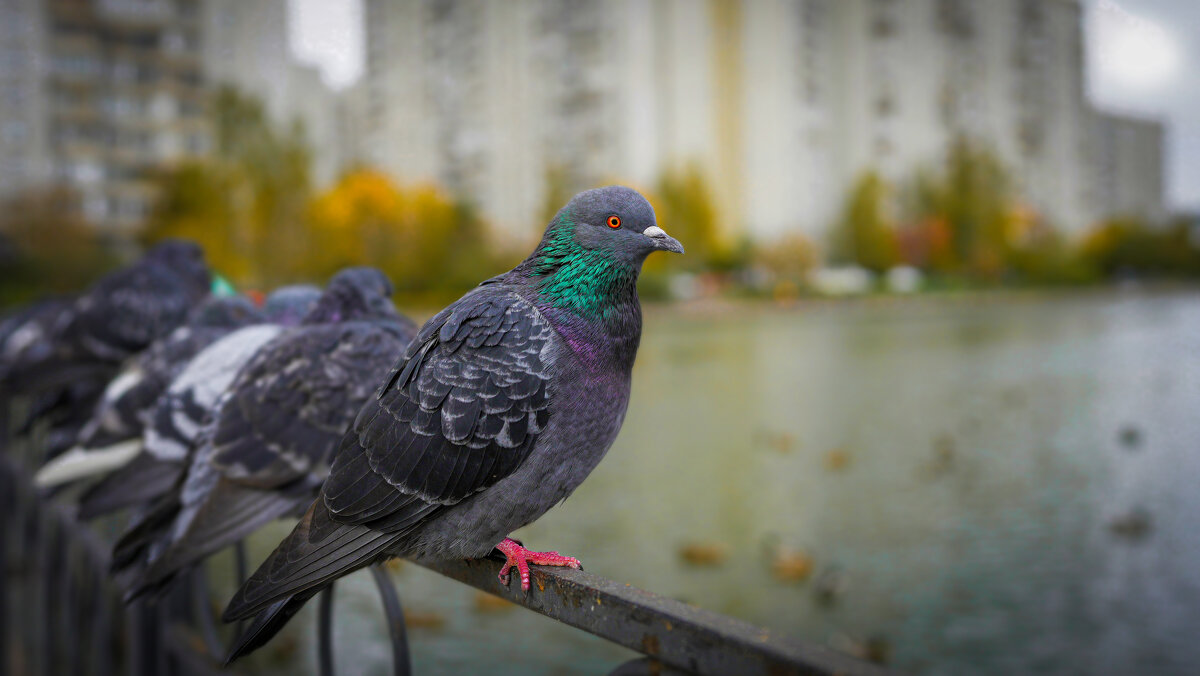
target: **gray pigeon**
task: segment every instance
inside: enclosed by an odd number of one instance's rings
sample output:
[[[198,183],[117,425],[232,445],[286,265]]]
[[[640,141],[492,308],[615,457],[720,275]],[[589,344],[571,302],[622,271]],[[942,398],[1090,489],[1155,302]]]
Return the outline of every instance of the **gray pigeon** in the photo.
[[[617,436],[628,404],[633,364],[641,334],[641,311],[636,286],[643,259],[653,251],[683,252],[683,247],[656,225],[653,209],[636,190],[610,187],[577,194],[552,220],[536,250],[516,268],[481,284],[426,323],[373,399],[365,405],[341,445],[321,493],[295,528],[234,596],[224,614],[225,621],[256,618],[232,647],[230,661],[267,642],[310,597],[340,576],[395,555],[424,560],[483,557],[498,548],[507,558],[501,579],[516,567],[524,589],[529,589],[528,564],[579,566],[575,558],[528,550],[506,534],[533,521],[572,492],[602,458]]]
[[[124,359],[144,349],[182,324],[196,305],[208,295],[212,278],[199,247],[189,242],[170,240],[155,246],[135,263],[103,277],[75,300],[67,314],[57,320],[52,334],[45,337],[49,345],[35,357],[27,354],[7,370],[7,385],[15,392],[26,394],[63,387],[84,377],[98,377],[107,382]]]
[[[53,320],[51,330],[16,359],[0,367],[0,393],[30,398],[32,405],[20,427],[25,432],[42,419],[49,424],[47,441],[41,450],[46,457],[54,457],[71,447],[106,385],[116,373],[122,361],[180,325],[195,305],[209,293],[211,278],[198,245],[173,239],[155,246],[136,263],[102,277]]]
[[[369,267],[343,271],[331,281],[328,293],[299,327],[285,333],[258,352],[241,371],[219,403],[196,450],[178,498],[177,515],[161,540],[165,547],[151,547],[152,560],[128,598],[161,587],[179,571],[246,536],[273,520],[289,514],[299,515],[311,503],[329,471],[330,457],[364,403],[378,389],[380,375],[396,360],[416,333],[416,325],[396,312],[389,299],[392,285],[382,273]]]
[[[274,322],[279,318],[300,316],[296,308],[312,308],[321,294],[314,288],[292,288],[274,292],[263,306],[268,322],[245,327],[224,336],[199,352],[177,375],[146,416],[141,451],[129,463],[83,493],[80,499],[79,517],[88,519],[152,500],[173,487],[186,467],[195,438],[216,404],[240,370],[261,348],[279,335],[287,327]]]
[[[130,359],[106,388],[104,394],[94,408],[91,418],[79,433],[75,448],[47,463],[34,478],[40,486],[52,486],[118,467],[138,453],[147,414],[176,376],[200,350],[238,328],[263,321],[264,315],[245,296],[221,297],[211,296],[195,309],[187,322]]]
[[[74,300],[70,298],[49,298],[25,306],[6,316],[0,326],[0,382],[3,382],[6,373],[12,366],[22,362],[39,361],[46,359],[53,349],[52,338],[61,330],[56,327],[65,324],[64,319],[72,309]]]

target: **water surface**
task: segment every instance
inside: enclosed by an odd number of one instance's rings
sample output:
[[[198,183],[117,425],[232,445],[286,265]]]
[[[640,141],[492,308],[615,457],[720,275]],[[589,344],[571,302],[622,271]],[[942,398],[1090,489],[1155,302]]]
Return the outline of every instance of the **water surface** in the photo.
[[[854,651],[870,641],[887,647],[891,664],[914,673],[1185,674],[1200,663],[1200,347],[1200,295],[1111,294],[822,305],[790,310],[740,309],[728,314],[648,309],[630,412],[620,438],[604,462],[567,502],[518,534],[529,547],[561,550],[582,559],[590,571],[804,638]],[[634,654],[519,608],[487,612],[477,609],[474,591],[410,564],[395,573],[406,608],[424,621],[409,630],[417,673],[604,674]],[[388,650],[369,576],[361,572],[338,586],[337,659],[344,673],[389,673]],[[291,635],[253,661],[262,670],[312,669],[311,608]],[[805,552],[815,564],[813,578],[791,583],[772,576],[772,560],[780,550]],[[690,542],[724,548],[728,555],[718,566],[689,566],[677,551]],[[1109,525],[1135,511],[1148,515],[1150,527],[1141,538],[1116,534]],[[841,580],[841,593],[825,604],[816,590],[819,577]],[[278,529],[253,543],[265,553],[282,532]]]

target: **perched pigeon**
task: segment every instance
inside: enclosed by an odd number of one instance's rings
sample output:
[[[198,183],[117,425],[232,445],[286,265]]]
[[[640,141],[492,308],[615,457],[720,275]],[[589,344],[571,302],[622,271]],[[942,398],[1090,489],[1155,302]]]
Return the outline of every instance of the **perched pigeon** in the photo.
[[[162,552],[152,551],[151,565],[143,572],[129,597],[159,587],[182,569],[252,533],[270,521],[288,514],[299,515],[312,501],[328,473],[330,458],[365,401],[377,390],[382,376],[402,353],[416,332],[415,324],[397,314],[389,299],[393,288],[382,272],[360,267],[337,274],[316,309],[302,324],[268,344],[244,367],[218,405],[191,462],[175,508],[179,511],[162,541],[167,545]],[[116,560],[128,561],[133,537],[119,545]],[[148,528],[139,528],[138,538],[146,538]]]
[[[61,331],[71,313],[74,300],[69,298],[52,298],[33,303],[5,317],[0,327],[0,410],[6,417],[11,414],[12,399],[25,364],[46,362],[56,351],[54,339]],[[87,411],[87,396],[81,397],[77,387],[74,391],[60,389],[31,396],[26,410],[15,412],[20,416],[11,422],[19,433],[27,433],[36,420],[55,414],[60,418],[51,422],[77,429],[86,421],[81,409]],[[94,388],[86,393],[89,397],[95,395]]]
[[[46,337],[50,344],[35,358],[27,354],[8,370],[8,383],[16,393],[28,393],[59,388],[83,378],[100,378],[106,383],[124,359],[144,349],[182,324],[195,306],[208,295],[211,276],[198,245],[181,241],[167,241],[152,248],[137,263],[105,276],[74,301],[69,311],[57,321],[54,332]]]
[[[256,617],[231,650],[230,661],[264,644],[310,598],[337,578],[381,559],[402,555],[420,560],[484,557],[497,548],[508,558],[501,580],[515,566],[527,591],[529,564],[578,566],[578,560],[553,553],[532,552],[505,535],[533,521],[572,492],[602,458],[617,436],[628,404],[632,368],[641,333],[641,312],[636,285],[643,260],[653,251],[683,252],[683,247],[656,225],[653,209],[635,190],[612,186],[577,194],[552,220],[536,250],[512,271],[486,281],[425,324],[375,397],[367,402],[341,445],[322,491],[295,528],[233,597],[223,616],[226,621]]]
[[[60,330],[59,326],[65,323],[64,319],[72,309],[74,299],[66,298],[50,298],[30,304],[5,317],[0,326],[0,382],[4,382],[5,375],[11,366],[21,362],[40,361],[48,358],[53,349],[52,339]]]
[[[238,328],[263,321],[264,317],[248,298],[212,296],[194,309],[188,322],[128,361],[119,374],[110,382],[88,421],[79,434],[76,447],[69,452],[50,461],[36,474],[35,481],[42,486],[52,486],[113,469],[125,463],[139,451],[146,418],[160,396],[178,374],[199,351]]]
[[[103,277],[56,317],[49,330],[0,371],[0,392],[29,399],[31,406],[20,429],[27,430],[40,420],[49,422],[47,441],[40,450],[49,459],[70,448],[108,381],[115,375],[123,360],[173,330],[208,292],[210,275],[198,246],[180,241],[167,241],[155,247],[134,264]]]
[[[126,465],[86,491],[81,495],[79,517],[86,519],[152,500],[173,487],[186,466],[195,437],[217,402],[239,371],[259,349],[278,336],[286,327],[273,322],[245,327],[223,337],[202,350],[182,369],[148,413],[141,452]],[[264,307],[268,321],[299,316],[298,308],[312,308],[320,294],[316,289],[285,289],[271,295]]]

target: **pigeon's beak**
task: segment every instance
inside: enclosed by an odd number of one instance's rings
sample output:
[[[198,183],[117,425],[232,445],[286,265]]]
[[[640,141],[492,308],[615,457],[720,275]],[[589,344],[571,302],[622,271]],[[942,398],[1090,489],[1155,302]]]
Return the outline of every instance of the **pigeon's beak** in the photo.
[[[679,241],[671,237],[661,228],[657,226],[652,226],[645,229],[643,233],[651,242],[654,249],[683,254],[684,252],[684,247]]]

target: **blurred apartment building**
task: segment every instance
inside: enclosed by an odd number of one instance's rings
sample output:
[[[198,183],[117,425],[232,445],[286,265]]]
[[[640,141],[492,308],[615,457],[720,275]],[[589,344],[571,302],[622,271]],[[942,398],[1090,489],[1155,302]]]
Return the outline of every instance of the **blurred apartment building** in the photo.
[[[347,158],[342,153],[342,100],[321,81],[319,69],[296,61],[291,55],[289,43],[289,12],[287,0],[203,0],[203,44],[205,73],[210,85],[229,84],[261,100],[270,118],[280,125],[300,124],[313,153],[313,178],[318,185],[326,185],[336,178]]]
[[[198,0],[3,0],[0,4],[0,191],[7,192],[53,183],[68,183],[80,191],[82,211],[90,220],[116,228],[131,227],[141,222],[152,197],[145,171],[178,157],[207,151],[209,136],[204,110],[205,97],[200,46],[200,4]]]
[[[1164,212],[1162,127],[1155,124],[1095,112],[1085,98],[1081,8],[1077,0],[516,0],[500,3],[479,0],[366,0],[366,74],[354,95],[353,137],[358,156],[405,180],[436,180],[475,200],[498,224],[525,232],[538,220],[550,172],[559,172],[573,189],[613,180],[651,187],[664,169],[696,162],[712,183],[722,220],[730,230],[768,239],[794,230],[819,239],[836,217],[849,189],[860,173],[873,168],[895,182],[912,176],[919,167],[937,168],[953,138],[962,135],[984,141],[1010,166],[1030,206],[1067,231],[1077,231],[1105,214],[1131,212],[1156,217]]]
[[[318,182],[330,181],[341,166],[339,105],[313,69],[293,62],[287,44],[287,4],[285,0],[0,0],[0,196],[47,184],[68,184],[79,190],[84,217],[115,231],[133,229],[142,223],[154,199],[148,173],[187,156],[203,155],[211,149],[211,130],[206,106],[214,86],[228,82],[263,99],[268,113],[279,122],[301,119],[318,158],[313,171]]]

